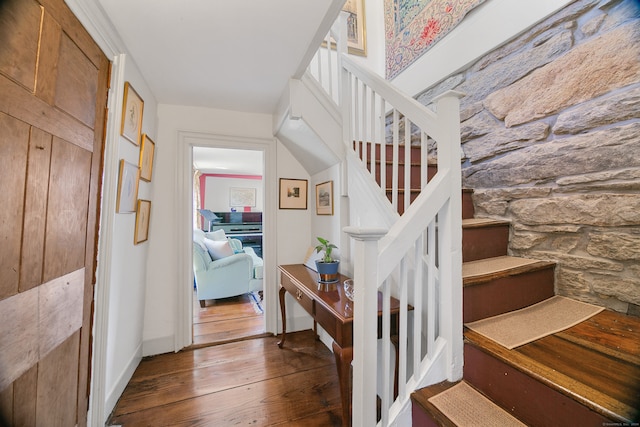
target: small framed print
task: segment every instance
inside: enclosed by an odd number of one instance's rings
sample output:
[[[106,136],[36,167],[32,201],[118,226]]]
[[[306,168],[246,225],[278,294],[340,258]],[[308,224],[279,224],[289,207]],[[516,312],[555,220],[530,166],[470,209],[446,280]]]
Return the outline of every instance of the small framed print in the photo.
[[[348,53],[363,56],[367,56],[366,45],[366,38],[364,0],[346,0],[342,10],[348,14],[347,23],[347,39]]]
[[[256,188],[233,188],[233,187],[229,189],[229,197],[230,195],[229,206],[232,207],[256,207]]]
[[[116,213],[132,213],[136,211],[136,202],[138,189],[139,175],[140,170],[138,166],[121,159],[119,169],[119,176],[116,205]]]
[[[348,53],[350,54],[362,56],[367,56],[366,41],[365,16],[364,5],[365,0],[346,0],[342,9],[342,11],[347,13],[347,45]],[[331,44],[330,49],[336,49],[335,41],[332,38],[330,44]],[[322,43],[323,47],[327,48],[327,43],[326,41]]]
[[[140,143],[140,138],[142,126],[143,112],[144,102],[130,84],[129,82],[125,82],[122,114],[121,123],[121,135],[131,141],[134,145],[138,146]]]
[[[140,173],[140,179],[149,182],[151,181],[154,155],[155,147],[155,143],[149,138],[147,134],[143,134],[142,138],[139,161]]]
[[[134,238],[134,244],[138,244],[143,242],[148,239],[149,224],[150,215],[151,201],[147,200],[138,200],[137,203],[136,216]]]
[[[307,191],[308,181],[303,179],[294,179],[280,178],[280,188],[279,209],[296,209],[307,210]]]
[[[333,181],[328,181],[316,185],[316,211],[317,215],[333,215]]]

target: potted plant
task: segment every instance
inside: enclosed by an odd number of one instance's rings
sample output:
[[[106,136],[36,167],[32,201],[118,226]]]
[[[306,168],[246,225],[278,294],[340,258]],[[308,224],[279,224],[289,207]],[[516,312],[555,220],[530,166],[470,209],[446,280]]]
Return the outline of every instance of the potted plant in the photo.
[[[333,249],[337,249],[337,246],[331,243],[327,239],[320,237],[316,237],[320,244],[315,247],[316,253],[325,252],[321,259],[315,261],[317,270],[320,277],[320,282],[327,283],[333,283],[338,281],[338,275],[339,261],[332,258],[332,253]]]

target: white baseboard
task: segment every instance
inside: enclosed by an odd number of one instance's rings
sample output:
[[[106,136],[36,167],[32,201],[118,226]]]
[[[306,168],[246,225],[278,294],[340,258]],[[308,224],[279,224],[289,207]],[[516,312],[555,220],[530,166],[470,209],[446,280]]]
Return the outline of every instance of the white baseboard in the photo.
[[[142,346],[140,345],[136,350],[127,364],[127,365],[112,388],[107,394],[105,401],[105,416],[107,419],[115,407],[119,399],[133,375],[142,358]]]
[[[305,330],[313,328],[313,320],[310,316],[306,314],[294,317],[292,316],[287,316],[287,332],[293,332]]]
[[[176,351],[174,350],[175,343],[175,339],[173,335],[143,341],[142,346],[142,355],[143,357],[167,353]]]

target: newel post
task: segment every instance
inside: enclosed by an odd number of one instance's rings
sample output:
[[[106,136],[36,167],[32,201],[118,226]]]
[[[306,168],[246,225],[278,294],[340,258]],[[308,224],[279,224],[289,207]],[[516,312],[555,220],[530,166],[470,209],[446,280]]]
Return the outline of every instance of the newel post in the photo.
[[[455,91],[448,91],[436,98],[438,118],[445,127],[444,137],[438,143],[438,168],[447,169],[451,172],[448,182],[449,188],[449,199],[444,214],[439,214],[440,246],[441,259],[440,270],[440,327],[441,335],[447,339],[447,363],[448,367],[447,378],[451,381],[456,381],[463,377],[463,334],[462,311],[462,213],[461,194],[462,190],[461,175],[460,100],[465,95]]]
[[[376,425],[376,392],[377,350],[378,272],[377,274],[378,241],[386,234],[387,230],[381,229],[350,227],[346,227],[342,230],[355,240],[353,256],[354,266],[353,276],[354,282],[353,365],[352,426],[357,427],[368,427]]]

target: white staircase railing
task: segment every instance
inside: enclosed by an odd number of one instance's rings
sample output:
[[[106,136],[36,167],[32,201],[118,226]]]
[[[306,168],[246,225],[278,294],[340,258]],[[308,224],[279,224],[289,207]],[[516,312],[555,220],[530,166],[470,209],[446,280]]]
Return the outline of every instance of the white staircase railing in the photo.
[[[436,99],[436,113],[400,92],[386,81],[346,56],[346,43],[341,42],[340,31],[333,29],[331,35],[340,53],[322,47],[319,52],[323,59],[313,61],[308,73],[315,76],[342,111],[344,144],[351,152],[349,165],[368,175],[373,190],[390,197],[390,206],[405,212],[387,229],[347,227],[343,230],[355,240],[352,259],[355,291],[354,312],[354,340],[352,421],[354,426],[407,424],[410,393],[420,387],[445,379],[456,380],[462,377],[462,252],[459,93],[447,93]],[[411,176],[412,151],[416,151],[420,167],[419,179]],[[427,162],[437,158],[437,171],[431,180],[427,179]],[[381,398],[381,420],[376,420],[376,394]],[[376,321],[381,308],[381,325]],[[351,205],[354,211],[364,208]],[[330,40],[325,46],[333,47]],[[420,192],[413,198],[416,189]]]

